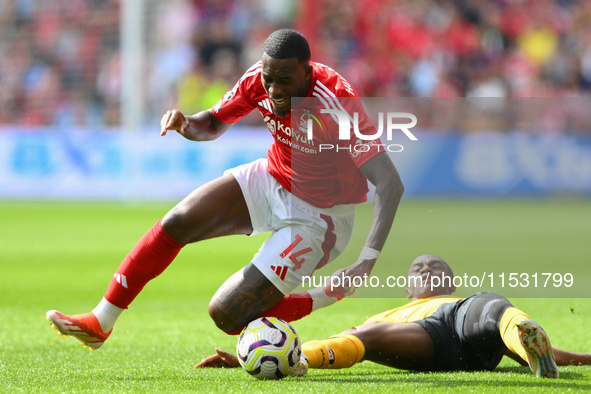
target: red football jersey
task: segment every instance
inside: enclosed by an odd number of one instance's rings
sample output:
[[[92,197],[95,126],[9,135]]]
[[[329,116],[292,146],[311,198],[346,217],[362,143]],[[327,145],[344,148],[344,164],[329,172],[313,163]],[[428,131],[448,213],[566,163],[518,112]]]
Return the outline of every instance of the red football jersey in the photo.
[[[310,89],[305,100],[298,104],[292,104],[292,112],[281,117],[274,114],[271,101],[262,85],[261,76],[261,61],[250,67],[231,90],[212,109],[214,116],[223,123],[234,124],[257,107],[274,138],[274,142],[267,152],[268,170],[282,185],[294,195],[314,206],[321,208],[331,207],[338,204],[348,204],[366,201],[368,189],[367,180],[358,168],[379,153],[379,139],[363,141],[356,136],[353,128],[349,129],[347,138],[339,139],[339,122],[334,110],[347,113],[350,121],[357,120],[359,134],[373,135],[377,132],[362,107],[357,94],[353,87],[341,76],[331,68],[319,63],[311,62],[313,68]],[[307,119],[313,119],[313,138],[308,138]],[[331,113],[321,113],[322,108],[334,111]],[[292,128],[292,117],[297,120]]]

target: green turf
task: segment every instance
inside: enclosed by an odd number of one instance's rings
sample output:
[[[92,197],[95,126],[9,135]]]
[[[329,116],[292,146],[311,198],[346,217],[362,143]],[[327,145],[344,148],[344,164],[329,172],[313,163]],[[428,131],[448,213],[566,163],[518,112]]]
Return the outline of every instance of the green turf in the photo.
[[[193,365],[212,352],[215,345],[227,350],[234,349],[235,339],[219,332],[207,316],[207,304],[216,289],[229,275],[243,266],[264,240],[264,236],[218,239],[185,248],[171,267],[158,279],[150,283],[119,321],[112,336],[102,349],[90,353],[71,338],[60,339],[43,318],[48,309],[59,309],[68,314],[88,311],[99,301],[120,261],[141,235],[169,209],[170,204],[151,204],[0,202],[0,392],[90,392],[105,391],[128,392],[268,392],[361,392],[424,391],[521,392],[591,389],[591,367],[562,367],[560,380],[536,379],[528,370],[507,359],[493,372],[465,373],[413,373],[395,370],[369,363],[362,363],[348,370],[332,371],[313,370],[304,378],[265,382],[257,381],[240,370],[194,370]],[[567,262],[578,261],[581,275],[589,275],[588,258],[589,215],[591,203],[583,200],[485,201],[403,201],[387,249],[379,262],[381,271],[402,275],[411,259],[420,253],[431,252],[472,270],[535,268],[537,263],[558,270]],[[591,352],[591,300],[587,298],[512,298],[513,303],[528,312],[549,332],[554,346],[574,351]],[[360,323],[368,316],[404,303],[400,298],[358,298],[346,300],[293,324],[303,340],[320,339]],[[362,207],[352,248],[361,242],[367,227],[367,207]],[[578,279],[590,284],[587,276]]]

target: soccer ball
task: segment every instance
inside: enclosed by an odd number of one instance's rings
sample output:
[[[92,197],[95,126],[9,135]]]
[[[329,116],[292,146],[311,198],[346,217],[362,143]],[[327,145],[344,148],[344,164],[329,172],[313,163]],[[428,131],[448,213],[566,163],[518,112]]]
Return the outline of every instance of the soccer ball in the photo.
[[[298,335],[291,325],[280,319],[273,317],[263,317],[253,321],[244,328],[239,337],[237,344],[237,354],[240,364],[246,372],[259,379],[280,379],[290,374],[298,365],[301,355],[301,343]]]

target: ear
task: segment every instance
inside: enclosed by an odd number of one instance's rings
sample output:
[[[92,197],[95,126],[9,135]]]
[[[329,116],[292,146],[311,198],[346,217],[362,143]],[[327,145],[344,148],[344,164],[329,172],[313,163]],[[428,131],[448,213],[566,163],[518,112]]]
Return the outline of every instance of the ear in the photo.
[[[313,67],[309,63],[304,66],[305,67],[304,76],[305,80],[310,80],[312,76]]]

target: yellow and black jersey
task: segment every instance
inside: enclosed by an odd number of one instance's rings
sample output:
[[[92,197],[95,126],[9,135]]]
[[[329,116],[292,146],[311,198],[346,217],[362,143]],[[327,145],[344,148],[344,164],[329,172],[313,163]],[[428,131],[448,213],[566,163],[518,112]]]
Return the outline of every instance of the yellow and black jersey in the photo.
[[[369,318],[365,323],[377,321],[392,323],[399,323],[412,322],[423,319],[433,314],[442,304],[453,303],[462,299],[462,298],[449,295],[443,295],[422,299],[418,299],[399,307],[380,313]]]

